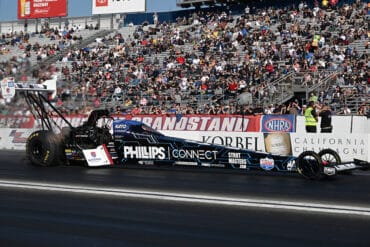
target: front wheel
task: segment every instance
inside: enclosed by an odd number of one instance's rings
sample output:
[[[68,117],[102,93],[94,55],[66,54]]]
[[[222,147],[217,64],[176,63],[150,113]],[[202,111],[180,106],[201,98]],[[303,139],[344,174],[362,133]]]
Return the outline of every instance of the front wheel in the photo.
[[[323,162],[323,165],[334,164],[339,164],[342,162],[340,157],[337,152],[331,149],[324,149],[320,151],[319,154]],[[351,169],[346,171],[340,171],[336,172],[339,174],[346,175],[351,175],[352,173]]]
[[[296,161],[297,165],[297,169],[300,174],[307,179],[318,180],[322,178],[323,170],[323,166],[321,158],[318,154],[313,151],[305,151],[299,155]]]
[[[26,157],[30,160],[31,164],[39,166],[52,166],[59,165],[61,161],[61,155],[60,146],[57,139],[56,135],[50,131],[41,130],[32,133],[27,139],[26,148]]]
[[[317,154],[321,157],[323,164],[324,165],[333,164],[337,164],[341,163],[341,159],[337,152],[331,149],[323,149]]]

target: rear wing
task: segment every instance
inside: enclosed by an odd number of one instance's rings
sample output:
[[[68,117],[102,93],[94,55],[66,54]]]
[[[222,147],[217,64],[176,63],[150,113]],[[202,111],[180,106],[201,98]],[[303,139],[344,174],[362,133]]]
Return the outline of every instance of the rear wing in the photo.
[[[16,94],[16,92],[20,92],[25,99],[27,104],[35,119],[40,119],[41,121],[42,129],[46,129],[51,131],[55,131],[55,127],[62,129],[56,123],[51,116],[56,114],[50,114],[51,112],[55,113],[70,127],[72,127],[71,123],[67,120],[59,110],[50,102],[49,97],[53,98],[56,94],[57,84],[57,75],[53,75],[53,79],[47,80],[41,84],[33,83],[16,83],[14,78],[4,78],[1,82],[1,93],[2,97],[6,100],[11,100]],[[50,109],[52,110],[47,109],[47,105]]]
[[[16,83],[14,78],[10,77],[4,78],[1,82],[1,95],[5,100],[14,98],[16,91],[39,92],[45,92],[55,94],[56,92],[56,88],[57,76],[54,76],[53,79],[47,80],[41,84],[35,83]]]

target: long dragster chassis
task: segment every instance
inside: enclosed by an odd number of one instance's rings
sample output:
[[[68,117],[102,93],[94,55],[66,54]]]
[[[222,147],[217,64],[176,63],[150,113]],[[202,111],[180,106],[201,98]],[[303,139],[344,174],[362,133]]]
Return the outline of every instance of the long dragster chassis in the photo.
[[[265,152],[261,152],[206,143],[167,136],[138,121],[119,119],[113,119],[110,115],[108,109],[94,110],[83,125],[75,127],[57,110],[44,94],[51,92],[47,88],[33,87],[16,84],[16,91],[20,91],[25,98],[35,118],[41,122],[42,129],[34,132],[28,138],[26,145],[26,155],[32,164],[42,166],[51,166],[78,163],[82,162],[90,167],[133,164],[139,165],[163,165],[174,166],[179,165],[244,170],[263,170],[272,172],[291,173],[298,173],[309,179],[318,179],[355,170],[364,170],[369,169],[369,162],[358,160],[350,162],[341,162],[341,158],[334,150],[325,149],[317,153],[313,151],[306,151],[297,156],[277,155]],[[62,127],[56,123],[50,115],[51,110],[66,123]]]

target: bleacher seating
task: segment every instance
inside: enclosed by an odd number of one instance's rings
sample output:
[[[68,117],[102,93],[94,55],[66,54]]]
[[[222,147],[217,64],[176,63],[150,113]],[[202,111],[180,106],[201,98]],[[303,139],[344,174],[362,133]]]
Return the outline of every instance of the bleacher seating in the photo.
[[[49,57],[47,63],[54,63],[62,73],[58,98],[61,107],[71,110],[88,111],[95,107],[108,107],[113,111],[118,104],[128,112],[138,106],[141,113],[176,112],[188,113],[193,112],[210,113],[214,106],[220,105],[218,113],[235,113],[240,104],[240,98],[250,94],[251,101],[246,100],[251,107],[275,105],[277,109],[282,105],[296,98],[299,93],[307,95],[301,99],[301,105],[305,104],[310,93],[327,92],[325,103],[332,103],[334,109],[340,112],[344,105],[351,107],[354,113],[362,106],[369,107],[369,31],[362,5],[353,4],[331,9],[311,8],[301,5],[296,8],[272,8],[256,10],[255,14],[231,15],[225,12],[201,10],[172,23],[146,24],[121,28],[119,31],[109,30],[103,32],[87,30],[82,30],[77,33],[85,42],[77,46],[67,45],[63,47],[64,51]],[[358,93],[349,95],[342,92],[341,101],[333,101],[333,96],[329,93],[338,83],[337,78],[345,78],[342,86],[357,88]],[[37,42],[42,46],[52,46],[60,43],[46,38],[31,37],[29,43]],[[10,47],[16,51],[11,55],[21,57],[19,48]],[[33,55],[30,64],[39,64]]]

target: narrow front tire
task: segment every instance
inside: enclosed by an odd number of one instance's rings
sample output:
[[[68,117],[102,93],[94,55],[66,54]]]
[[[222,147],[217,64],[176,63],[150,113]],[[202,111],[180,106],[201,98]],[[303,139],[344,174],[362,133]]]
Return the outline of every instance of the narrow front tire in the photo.
[[[299,155],[296,161],[297,165],[297,169],[300,174],[304,177],[308,179],[315,180],[320,180],[323,176],[323,166],[321,158],[318,154],[313,151],[305,151]]]

